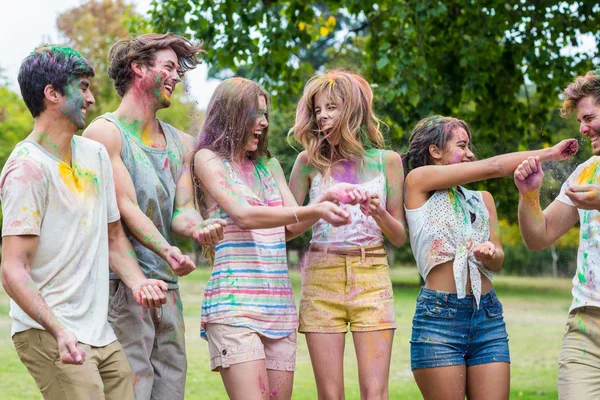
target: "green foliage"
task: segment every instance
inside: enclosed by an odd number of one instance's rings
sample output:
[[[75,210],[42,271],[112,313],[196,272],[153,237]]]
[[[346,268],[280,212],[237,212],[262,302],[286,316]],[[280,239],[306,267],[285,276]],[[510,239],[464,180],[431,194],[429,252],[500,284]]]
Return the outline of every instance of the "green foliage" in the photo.
[[[409,132],[418,120],[433,113],[456,116],[470,122],[474,128],[474,143],[481,158],[505,152],[534,148],[556,142],[558,134],[556,121],[549,120],[560,103],[558,96],[565,85],[576,75],[592,69],[592,61],[598,50],[591,55],[564,51],[566,46],[577,45],[577,35],[590,34],[600,39],[600,21],[596,16],[599,7],[592,2],[554,0],[550,1],[508,3],[499,0],[407,1],[385,0],[376,2],[357,0],[346,2],[327,0],[313,3],[295,0],[280,1],[154,0],[150,23],[159,31],[174,31],[205,40],[212,76],[223,77],[237,73],[263,84],[273,94],[275,113],[288,113],[294,106],[308,77],[324,68],[341,67],[361,72],[373,84],[376,110],[389,126],[392,146],[399,151],[405,148]],[[513,219],[517,193],[509,178],[481,184],[495,195],[501,213]]]

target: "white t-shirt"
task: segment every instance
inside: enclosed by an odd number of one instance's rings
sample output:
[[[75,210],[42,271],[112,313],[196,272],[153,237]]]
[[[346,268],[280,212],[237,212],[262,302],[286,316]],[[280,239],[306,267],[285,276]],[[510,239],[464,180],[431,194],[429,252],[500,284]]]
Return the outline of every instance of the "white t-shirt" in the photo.
[[[580,235],[577,262],[577,270],[573,280],[573,301],[569,311],[584,306],[591,306],[600,307],[600,212],[596,210],[588,210],[578,209],[580,224]],[[563,184],[560,192],[556,199],[568,205],[575,207],[572,201],[566,196],[565,192],[569,185],[573,184],[577,185],[594,184],[600,183],[600,157],[594,156],[578,167]]]
[[[31,278],[52,311],[65,327],[76,335],[79,341],[97,347],[106,346],[117,339],[107,320],[109,288],[108,223],[118,221],[120,217],[117,205],[110,161],[105,148],[99,143],[75,135],[71,141],[72,155],[72,168],[52,155],[37,143],[30,141],[20,142],[12,152],[0,175],[0,196],[3,212],[2,236],[25,235],[39,235],[39,243],[30,270]],[[33,328],[45,329],[30,317],[11,299],[10,306],[10,315],[13,319],[12,334]]]

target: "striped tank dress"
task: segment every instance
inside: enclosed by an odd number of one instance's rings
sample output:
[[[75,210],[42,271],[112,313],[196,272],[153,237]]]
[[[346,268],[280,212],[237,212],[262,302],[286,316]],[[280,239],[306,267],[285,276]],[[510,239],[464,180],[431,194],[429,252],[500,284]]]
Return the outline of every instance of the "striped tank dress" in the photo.
[[[224,239],[217,244],[211,276],[205,288],[202,306],[201,327],[201,336],[206,338],[205,328],[207,323],[216,323],[249,328],[268,338],[280,338],[288,336],[297,329],[298,319],[287,264],[284,226],[267,229],[244,230],[238,227],[219,205],[215,204],[207,210],[208,218],[221,218],[227,221],[227,226],[224,230]],[[259,162],[255,164],[261,183],[260,195],[255,194],[239,177],[227,160],[223,160],[226,169],[250,205],[257,207],[282,207],[283,203],[277,184],[265,166]]]

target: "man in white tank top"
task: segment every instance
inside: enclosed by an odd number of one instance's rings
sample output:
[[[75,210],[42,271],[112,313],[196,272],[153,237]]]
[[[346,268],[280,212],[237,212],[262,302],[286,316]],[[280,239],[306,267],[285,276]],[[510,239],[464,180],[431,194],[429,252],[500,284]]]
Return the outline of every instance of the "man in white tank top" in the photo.
[[[598,244],[600,238],[600,69],[579,77],[564,90],[563,117],[575,113],[580,124],[580,134],[590,139],[594,156],[579,166],[564,183],[558,196],[542,213],[539,203],[539,190],[542,182],[543,172],[538,161],[531,158],[523,162],[515,172],[515,182],[520,192],[519,205],[519,225],[524,240],[529,250],[540,250],[548,247],[580,221],[580,238],[577,262],[577,271],[573,279],[573,300],[567,322],[559,364],[559,398],[563,400],[600,399],[600,248]]]

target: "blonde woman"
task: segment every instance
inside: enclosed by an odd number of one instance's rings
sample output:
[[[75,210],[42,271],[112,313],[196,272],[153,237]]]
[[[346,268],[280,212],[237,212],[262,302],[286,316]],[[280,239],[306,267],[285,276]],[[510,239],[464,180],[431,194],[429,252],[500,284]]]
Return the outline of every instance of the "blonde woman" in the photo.
[[[294,137],[305,149],[297,158],[290,179],[290,188],[298,203],[302,205],[308,193],[311,203],[325,201],[344,202],[349,197],[361,204],[342,205],[350,214],[352,222],[344,227],[335,227],[321,220],[314,223],[311,244],[304,264],[299,331],[305,333],[313,367],[320,399],[344,398],[343,361],[345,337],[348,327],[352,333],[358,361],[361,397],[372,399],[387,398],[389,369],[395,324],[394,302],[383,235],[395,246],[402,246],[406,240],[402,202],[403,173],[401,157],[396,152],[384,150],[384,140],[379,128],[379,122],[372,110],[372,92],[367,81],[359,75],[344,71],[335,70],[309,79],[297,109],[296,122],[292,130]]]

